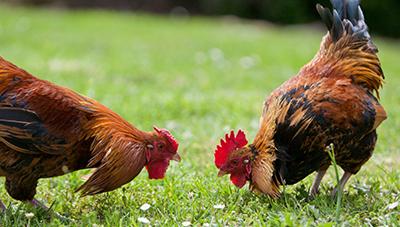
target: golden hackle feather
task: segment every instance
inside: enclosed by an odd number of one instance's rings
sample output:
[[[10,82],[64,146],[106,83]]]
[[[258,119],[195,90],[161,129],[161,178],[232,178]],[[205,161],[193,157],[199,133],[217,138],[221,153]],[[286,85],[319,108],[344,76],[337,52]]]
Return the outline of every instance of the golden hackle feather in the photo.
[[[92,157],[89,163],[89,167],[97,164],[105,154],[108,151],[118,144],[129,146],[124,142],[128,141],[128,143],[136,143],[143,142],[144,139],[150,136],[149,133],[144,132],[139,130],[130,124],[118,115],[102,105],[98,103],[92,107],[94,119],[86,124],[85,127],[88,131],[86,135],[87,138],[93,137],[94,140],[91,146],[92,153]]]
[[[274,168],[274,162],[277,157],[277,149],[275,145],[273,137],[274,137],[278,124],[283,123],[288,120],[291,127],[292,126],[297,126],[298,130],[295,134],[295,136],[308,128],[312,121],[310,117],[306,116],[306,110],[302,108],[297,109],[288,119],[288,112],[292,104],[286,100],[279,98],[273,98],[268,106],[268,111],[265,111],[260,121],[260,128],[254,140],[253,144],[259,152],[252,166],[252,180],[251,189],[255,191],[259,191],[270,196],[275,198],[279,196],[279,179],[274,176],[276,170]]]
[[[297,134],[306,129],[310,125],[312,121],[311,117],[306,115],[306,108],[299,108],[288,118],[288,112],[292,105],[291,102],[281,97],[275,97],[271,99],[271,102],[268,102],[268,106],[264,106],[263,114],[260,120],[260,128],[255,138],[253,143],[257,149],[262,150],[269,150],[266,148],[271,148],[271,141],[273,141],[273,137],[275,134],[277,125],[285,122],[289,119],[289,126],[299,126],[299,129],[296,134]],[[265,109],[268,107],[268,110]]]
[[[273,179],[274,169],[273,163],[277,157],[272,153],[263,153],[265,152],[259,154],[256,160],[252,166],[252,179],[250,189],[255,192],[261,192],[275,198],[279,196],[279,184]]]
[[[133,126],[116,114],[100,104],[95,105],[97,106],[93,106],[95,120],[90,121],[85,127],[88,131],[87,138],[94,138],[91,147],[92,155],[87,167],[93,167],[97,166],[97,168],[83,185],[76,190],[80,190],[83,196],[90,195],[113,190],[130,181],[137,176],[146,164],[145,149],[146,144],[144,142],[149,139],[154,134],[141,131]]]
[[[379,98],[379,90],[382,86],[384,81],[384,75],[376,51],[368,39],[359,40],[350,35],[345,35],[336,42],[333,42],[329,34],[324,37],[324,38],[321,44],[320,50],[311,62],[303,67],[299,74],[308,75],[316,75],[321,77],[328,76],[334,76],[351,78],[353,82],[362,86],[369,90],[375,92]]]

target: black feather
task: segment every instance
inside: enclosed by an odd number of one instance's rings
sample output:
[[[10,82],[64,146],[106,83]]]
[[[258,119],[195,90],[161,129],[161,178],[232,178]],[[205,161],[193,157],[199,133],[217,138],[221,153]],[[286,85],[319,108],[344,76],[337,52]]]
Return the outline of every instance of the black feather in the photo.
[[[331,0],[331,2],[333,6],[334,9],[336,9],[341,19],[345,17],[344,5],[346,1],[347,0]]]
[[[333,42],[337,42],[345,33],[351,35],[356,39],[360,39],[369,40],[370,38],[367,25],[365,22],[363,13],[360,6],[360,0],[331,0],[333,7],[333,13],[330,13],[329,9],[317,4],[317,10],[328,29],[332,38]]]
[[[32,141],[33,140],[27,139],[23,139],[11,136],[10,137],[4,138],[3,139],[9,143],[17,147],[26,151],[29,151],[26,153],[33,154],[43,154],[43,152],[38,149]]]
[[[25,128],[27,124],[30,124],[27,122],[18,121],[10,120],[6,120],[0,119],[0,125],[12,127],[17,128],[21,128],[19,129]]]
[[[349,19],[355,26],[358,20],[358,9],[360,2],[359,0],[349,0],[351,1],[347,1],[346,12],[346,16],[345,18]]]
[[[318,4],[316,6],[318,12],[321,17],[322,21],[324,22],[327,27],[328,31],[329,30],[332,28],[333,22],[333,18],[331,12],[330,13],[329,9],[323,7],[322,5]]]
[[[333,26],[331,30],[331,35],[334,42],[338,41],[343,34],[344,30],[342,22],[340,17],[337,11],[335,10],[333,10]]]
[[[364,18],[364,15],[360,6],[358,6],[358,20],[362,21],[366,20]]]
[[[0,107],[0,120],[12,121],[27,122],[40,122],[40,120],[38,116],[33,112],[25,109],[13,107]]]
[[[6,133],[1,139],[8,143],[23,150],[22,153],[35,154],[41,153],[56,154],[64,151],[62,150],[53,150],[51,145],[66,146],[67,142],[63,139],[51,134],[40,119],[35,112],[21,108],[15,107],[0,107],[0,131]],[[14,129],[19,129],[19,133],[15,134]]]

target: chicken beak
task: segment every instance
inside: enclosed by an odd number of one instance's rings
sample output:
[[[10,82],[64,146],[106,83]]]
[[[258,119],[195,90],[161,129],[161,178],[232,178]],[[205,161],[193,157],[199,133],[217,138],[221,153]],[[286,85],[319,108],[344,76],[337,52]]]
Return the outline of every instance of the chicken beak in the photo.
[[[221,169],[218,173],[218,177],[221,177],[229,173],[222,170]]]
[[[175,162],[180,162],[181,160],[181,158],[177,152],[172,158],[172,160],[177,161]]]

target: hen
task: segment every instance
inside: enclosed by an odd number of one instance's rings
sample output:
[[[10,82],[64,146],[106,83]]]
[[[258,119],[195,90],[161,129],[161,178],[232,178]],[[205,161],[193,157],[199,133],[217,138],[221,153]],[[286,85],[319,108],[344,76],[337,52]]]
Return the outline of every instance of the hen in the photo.
[[[385,111],[378,101],[379,95],[378,90],[382,85],[384,77],[377,54],[378,50],[371,41],[361,8],[359,0],[332,0],[333,12],[317,4],[317,9],[329,31],[322,41],[320,49],[312,61],[303,67],[298,74],[273,91],[264,104],[259,130],[253,142],[248,146],[244,131],[240,131],[235,135],[233,131],[225,137],[215,151],[215,163],[219,171],[219,176],[230,174],[231,181],[238,187],[243,187],[249,180],[251,189],[278,198],[280,185],[290,185],[298,182],[313,172],[318,171],[310,192],[312,196],[317,193],[320,182],[331,163],[330,157],[324,149],[330,144],[334,145],[336,163],[344,170],[344,174],[339,183],[332,193],[335,194],[338,187],[342,189],[350,177],[358,172],[363,164],[371,157],[377,138],[376,129],[386,118]]]
[[[92,195],[113,190],[129,182],[135,178],[145,166],[151,179],[163,178],[169,164],[170,160],[181,160],[177,152],[178,143],[167,130],[154,127],[154,132],[145,132],[137,129],[111,110],[97,102],[67,89],[37,78],[0,57],[0,176],[6,176],[5,186],[8,193],[12,198],[23,201],[29,201],[35,205],[41,204],[34,197],[38,179],[59,176],[77,170],[89,168],[96,168],[88,180],[77,189],[84,195]],[[0,200],[0,208],[5,209],[4,205]]]

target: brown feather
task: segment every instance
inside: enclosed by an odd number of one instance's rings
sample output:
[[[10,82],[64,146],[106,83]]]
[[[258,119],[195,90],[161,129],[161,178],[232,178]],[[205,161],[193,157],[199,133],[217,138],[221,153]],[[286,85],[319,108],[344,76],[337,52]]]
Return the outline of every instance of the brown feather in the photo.
[[[328,33],[323,40],[319,51],[312,61],[301,69],[300,74],[317,74],[320,76],[337,76],[351,78],[355,83],[365,87],[369,90],[375,92],[379,98],[379,94],[378,90],[382,87],[384,80],[384,76],[378,56],[376,55],[376,51],[372,51],[369,47],[369,40],[358,40],[354,37],[350,35],[345,35],[336,42],[333,42]]]
[[[333,142],[337,149],[337,161],[344,170],[355,174],[371,156],[376,140],[375,129],[387,118],[386,113],[383,108],[371,94],[375,92],[379,99],[379,90],[383,85],[384,77],[376,49],[368,39],[359,39],[355,36],[344,34],[337,41],[333,42],[329,34],[324,37],[319,51],[311,62],[304,66],[298,74],[273,91],[264,104],[262,116],[260,120],[260,128],[254,140],[253,144],[258,152],[252,165],[252,171],[251,188],[276,198],[279,193],[279,185],[285,183],[291,184],[300,180],[313,171],[330,166],[329,158],[324,152],[324,147]]]
[[[24,119],[32,114],[32,118],[28,122],[19,121],[11,122],[7,119],[0,119],[0,175],[5,176],[7,180],[7,189],[10,195],[17,199],[28,200],[33,198],[38,178],[58,176],[76,170],[88,168],[96,168],[90,178],[77,190],[81,190],[83,195],[91,195],[115,189],[128,182],[138,175],[146,163],[145,148],[148,143],[160,139],[156,132],[143,132],[133,126],[108,108],[93,100],[78,94],[68,89],[37,78],[0,57],[0,108],[5,108],[2,115],[6,118],[12,118],[7,111],[21,111],[20,118]],[[23,111],[28,111],[25,115]]]

